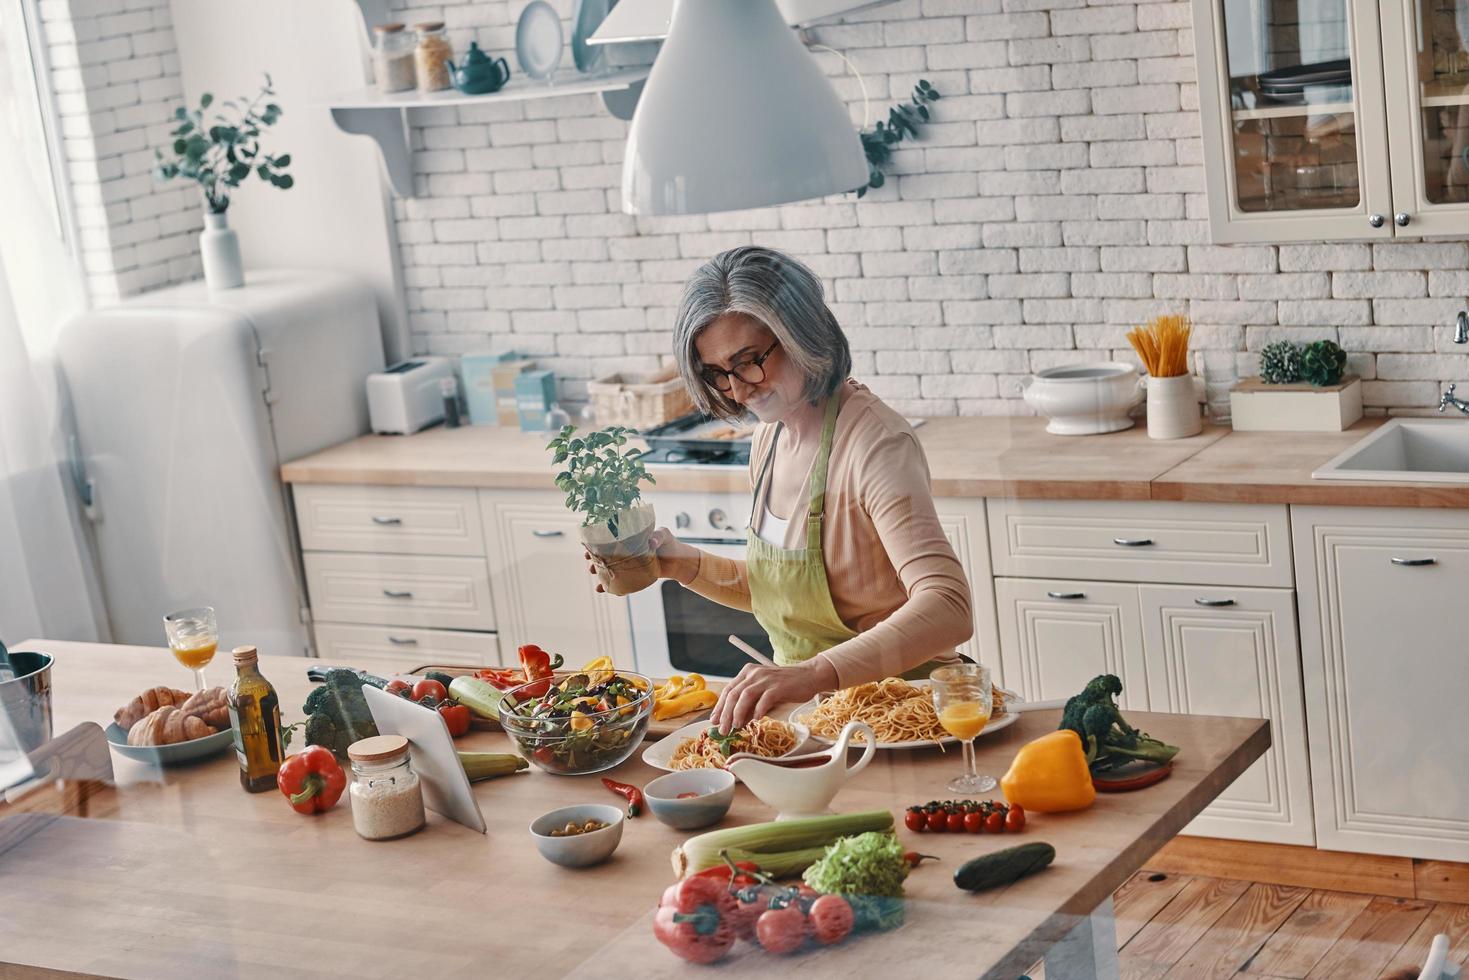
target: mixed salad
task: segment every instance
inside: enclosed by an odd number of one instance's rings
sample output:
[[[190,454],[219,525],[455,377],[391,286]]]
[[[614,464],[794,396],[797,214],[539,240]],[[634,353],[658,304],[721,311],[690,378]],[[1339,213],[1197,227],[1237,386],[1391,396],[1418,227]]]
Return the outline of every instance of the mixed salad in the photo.
[[[617,672],[605,656],[568,675],[541,683],[533,682],[508,691],[501,706],[502,724],[523,750],[535,763],[550,771],[564,773],[592,773],[619,763],[634,749],[646,727],[650,712],[651,686],[645,677]]]

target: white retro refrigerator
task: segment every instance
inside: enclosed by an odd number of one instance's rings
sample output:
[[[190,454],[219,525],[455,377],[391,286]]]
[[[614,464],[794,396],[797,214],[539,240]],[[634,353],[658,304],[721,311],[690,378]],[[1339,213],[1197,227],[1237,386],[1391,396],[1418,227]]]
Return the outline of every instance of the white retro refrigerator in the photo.
[[[215,606],[222,650],[249,643],[267,654],[307,654],[306,606],[288,497],[278,475],[281,464],[367,432],[364,379],[383,367],[383,347],[375,299],[368,285],[341,273],[325,271],[251,271],[243,288],[210,292],[201,281],[164,289],[81,315],[65,326],[57,351],[74,409],[77,433],[76,468],[93,525],[99,571],[114,643],[164,645],[162,618],[169,611],[201,605]]]

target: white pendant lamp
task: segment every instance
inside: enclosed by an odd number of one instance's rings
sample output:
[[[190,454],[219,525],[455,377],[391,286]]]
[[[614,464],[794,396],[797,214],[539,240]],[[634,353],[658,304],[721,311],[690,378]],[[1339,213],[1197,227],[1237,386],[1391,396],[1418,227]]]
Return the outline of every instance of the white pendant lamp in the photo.
[[[622,192],[624,210],[633,214],[697,214],[767,206],[852,190],[867,183],[868,168],[857,130],[831,84],[783,18],[774,0],[676,0],[670,32],[656,59],[632,121],[624,160]]]

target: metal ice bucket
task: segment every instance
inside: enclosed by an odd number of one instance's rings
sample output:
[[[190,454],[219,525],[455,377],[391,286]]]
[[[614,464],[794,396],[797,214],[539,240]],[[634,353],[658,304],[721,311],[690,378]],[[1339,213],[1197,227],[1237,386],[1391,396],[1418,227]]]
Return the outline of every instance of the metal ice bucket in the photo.
[[[9,651],[9,659],[15,673],[13,678],[0,681],[0,762],[9,761],[33,751],[51,739],[53,731],[51,675],[52,656],[46,653],[29,651]]]

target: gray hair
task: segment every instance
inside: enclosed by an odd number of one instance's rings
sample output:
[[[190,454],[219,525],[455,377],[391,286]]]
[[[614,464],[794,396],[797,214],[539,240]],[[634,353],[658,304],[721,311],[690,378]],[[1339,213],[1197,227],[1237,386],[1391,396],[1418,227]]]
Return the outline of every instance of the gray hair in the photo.
[[[727,420],[739,417],[743,411],[730,397],[707,383],[695,344],[700,333],[713,322],[728,314],[745,314],[768,328],[780,343],[783,351],[804,378],[803,396],[812,404],[833,393],[852,371],[849,343],[824,299],[821,281],[807,266],[781,252],[761,246],[744,246],[724,251],[699,268],[685,285],[675,325],[674,348],[679,372],[698,409]]]

